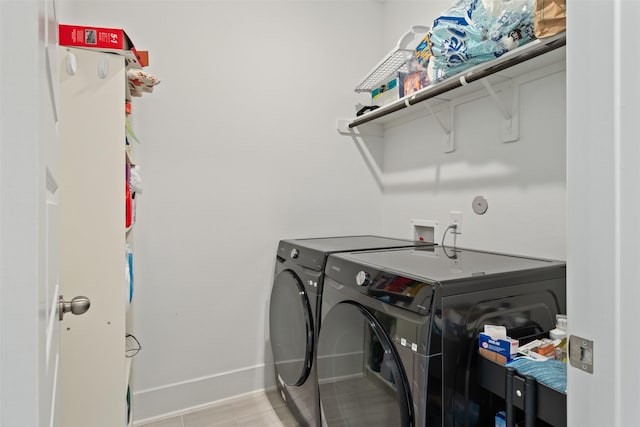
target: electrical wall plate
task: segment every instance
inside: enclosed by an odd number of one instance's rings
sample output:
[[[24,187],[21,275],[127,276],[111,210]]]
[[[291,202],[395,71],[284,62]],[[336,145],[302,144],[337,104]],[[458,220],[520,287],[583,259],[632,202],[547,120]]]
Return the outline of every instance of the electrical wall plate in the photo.
[[[593,373],[594,355],[594,341],[572,335],[569,338],[569,361],[572,366],[592,374]]]
[[[450,213],[450,224],[456,226],[456,229],[452,231],[457,234],[461,234],[462,233],[461,226],[462,212],[459,210],[451,210]]]
[[[410,239],[415,241],[435,243],[436,236],[438,232],[438,228],[439,222],[434,220],[410,219]]]

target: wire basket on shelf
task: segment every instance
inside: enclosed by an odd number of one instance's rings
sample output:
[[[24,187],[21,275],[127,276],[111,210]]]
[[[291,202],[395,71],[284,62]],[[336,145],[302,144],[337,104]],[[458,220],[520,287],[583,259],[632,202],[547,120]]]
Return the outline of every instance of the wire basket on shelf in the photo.
[[[396,72],[407,72],[406,64],[413,54],[415,46],[410,47],[410,44],[418,39],[418,43],[430,29],[426,26],[417,25],[411,27],[399,40],[396,47],[387,54],[355,88],[355,92],[359,93],[364,92],[372,92],[383,81],[384,81]]]

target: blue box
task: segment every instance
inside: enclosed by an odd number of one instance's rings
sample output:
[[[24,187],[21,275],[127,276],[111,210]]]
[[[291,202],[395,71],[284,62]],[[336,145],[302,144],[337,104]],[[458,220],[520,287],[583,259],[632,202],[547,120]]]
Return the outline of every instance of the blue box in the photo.
[[[481,350],[481,354],[486,357],[488,352],[495,353],[496,357],[487,357],[502,364],[512,360],[517,354],[519,346],[519,341],[511,338],[494,340],[488,335],[484,333],[480,333],[479,338],[479,349]]]

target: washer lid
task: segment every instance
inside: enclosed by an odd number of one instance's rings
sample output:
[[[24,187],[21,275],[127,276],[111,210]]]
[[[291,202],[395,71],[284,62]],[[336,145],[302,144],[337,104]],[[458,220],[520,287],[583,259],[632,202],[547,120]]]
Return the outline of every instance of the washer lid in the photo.
[[[373,249],[404,247],[409,247],[419,245],[433,245],[430,243],[418,242],[414,241],[384,237],[369,235],[362,235],[360,236],[350,236],[317,238],[288,240],[288,242],[308,248],[328,253],[339,252]]]
[[[332,253],[395,248],[400,248],[418,246],[430,246],[434,243],[418,242],[414,241],[368,235],[362,235],[360,236],[348,236],[284,240],[280,241],[278,249],[278,256],[282,259],[316,271],[322,271],[327,256]]]
[[[565,267],[565,262],[559,261],[531,258],[522,256],[487,252],[442,246],[399,249],[377,252],[362,252],[337,254],[333,256],[336,264],[342,261],[355,262],[361,265],[373,266],[379,269],[431,282],[445,283],[480,276],[488,276],[542,269],[561,269]]]

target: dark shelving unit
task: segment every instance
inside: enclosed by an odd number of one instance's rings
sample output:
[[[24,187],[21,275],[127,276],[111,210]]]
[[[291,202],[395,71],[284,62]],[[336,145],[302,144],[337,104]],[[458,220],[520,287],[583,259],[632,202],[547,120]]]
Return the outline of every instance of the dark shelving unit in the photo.
[[[533,377],[518,374],[514,369],[496,363],[482,357],[478,357],[478,380],[482,387],[505,400],[507,416],[507,427],[513,427],[515,419],[514,408],[518,408],[524,411],[526,427],[536,426],[536,420],[541,420],[556,427],[567,427],[567,412],[566,393],[558,391],[536,381]]]

